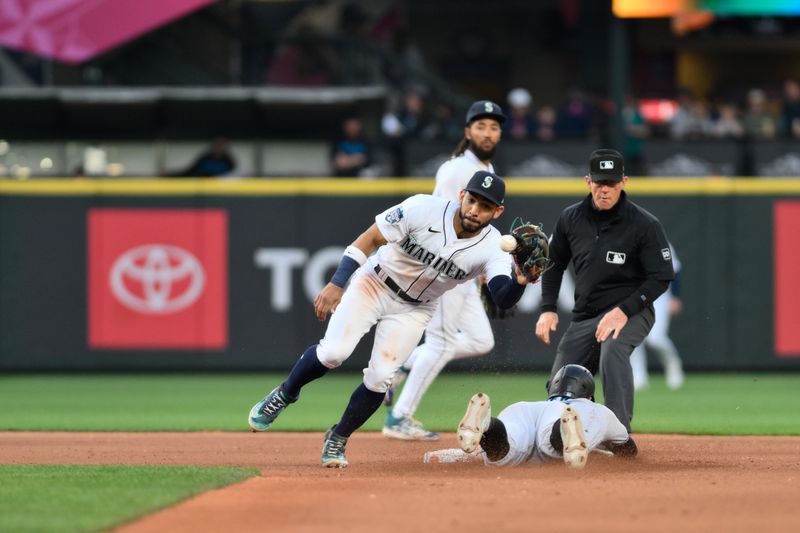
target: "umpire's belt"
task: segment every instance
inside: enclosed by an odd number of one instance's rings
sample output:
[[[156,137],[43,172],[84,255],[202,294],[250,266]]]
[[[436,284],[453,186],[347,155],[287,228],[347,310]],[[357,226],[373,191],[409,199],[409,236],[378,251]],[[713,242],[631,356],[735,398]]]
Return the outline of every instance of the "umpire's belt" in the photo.
[[[413,298],[406,293],[392,278],[387,275],[383,280],[386,286],[395,293],[403,300],[410,303],[424,303],[423,301]],[[375,272],[380,275],[382,269],[379,264],[374,267]]]

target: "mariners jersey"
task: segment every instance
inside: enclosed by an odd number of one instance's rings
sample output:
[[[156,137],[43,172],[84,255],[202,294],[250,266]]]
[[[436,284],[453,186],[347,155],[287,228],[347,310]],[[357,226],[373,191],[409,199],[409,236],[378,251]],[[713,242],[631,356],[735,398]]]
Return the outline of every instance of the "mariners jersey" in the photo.
[[[486,170],[490,172],[495,172],[491,164],[485,165],[471,150],[466,150],[464,153],[445,162],[439,168],[436,175],[436,182],[433,195],[441,197],[458,202],[460,190],[463,190],[474,173],[480,170]]]
[[[459,207],[458,203],[429,195],[416,195],[376,216],[376,225],[388,243],[378,249],[377,253],[369,258],[369,267],[381,266],[379,276],[383,279],[388,275],[409,297],[422,301],[430,301],[459,284],[483,274],[490,279],[499,275],[510,276],[513,268],[511,256],[500,249],[500,232],[490,225],[471,238],[458,239],[453,222]]]

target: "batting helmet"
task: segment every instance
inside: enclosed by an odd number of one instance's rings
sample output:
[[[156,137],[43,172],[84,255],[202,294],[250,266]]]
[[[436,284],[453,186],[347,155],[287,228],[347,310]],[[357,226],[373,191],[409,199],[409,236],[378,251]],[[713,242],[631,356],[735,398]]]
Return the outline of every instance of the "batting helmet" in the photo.
[[[591,372],[583,366],[575,364],[569,364],[562,367],[554,376],[550,382],[548,388],[548,397],[582,398],[593,399],[595,390],[595,384],[593,376]]]

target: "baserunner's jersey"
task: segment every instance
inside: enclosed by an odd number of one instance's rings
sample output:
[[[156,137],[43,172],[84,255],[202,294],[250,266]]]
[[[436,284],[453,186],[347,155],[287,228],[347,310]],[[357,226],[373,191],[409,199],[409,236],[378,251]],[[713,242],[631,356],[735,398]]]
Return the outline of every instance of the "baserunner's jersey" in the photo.
[[[459,207],[458,203],[429,195],[415,195],[377,215],[375,221],[379,230],[388,242],[379,248],[376,254],[369,258],[370,267],[380,266],[379,276],[383,279],[388,276],[411,297],[421,301],[430,301],[459,284],[483,274],[489,279],[499,275],[510,276],[513,268],[511,256],[500,249],[500,232],[490,225],[471,238],[459,239],[456,235],[453,221]]]
[[[603,442],[610,441],[619,444],[624,443],[629,437],[626,428],[607,407],[583,398],[575,399],[555,399],[547,401],[527,402],[518,402],[507,407],[496,416],[503,423],[506,429],[510,449],[507,455],[497,462],[485,461],[492,464],[509,466],[528,462],[539,463],[561,458],[561,453],[554,450],[550,438],[554,422],[559,419],[567,405],[572,407],[580,414],[587,446],[590,451],[596,448]]]
[[[466,150],[464,153],[447,161],[440,166],[436,175],[436,181],[433,195],[443,197],[458,202],[460,191],[464,189],[470,179],[477,171],[484,170],[494,172],[492,164],[485,165],[471,150]]]

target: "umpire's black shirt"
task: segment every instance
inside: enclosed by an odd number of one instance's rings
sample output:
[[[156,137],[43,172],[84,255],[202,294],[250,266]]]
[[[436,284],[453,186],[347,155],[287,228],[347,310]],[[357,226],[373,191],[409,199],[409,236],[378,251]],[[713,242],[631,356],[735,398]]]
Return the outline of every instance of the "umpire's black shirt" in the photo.
[[[575,301],[572,318],[577,321],[595,317],[617,306],[629,317],[639,312],[646,306],[652,307],[653,301],[665,291],[674,276],[670,251],[664,230],[656,217],[627,199],[626,193],[622,191],[618,202],[611,209],[600,211],[595,208],[590,194],[581,202],[568,207],[561,213],[551,238],[550,253],[554,266],[543,275],[541,312],[555,311],[563,273],[572,259],[576,276]]]

